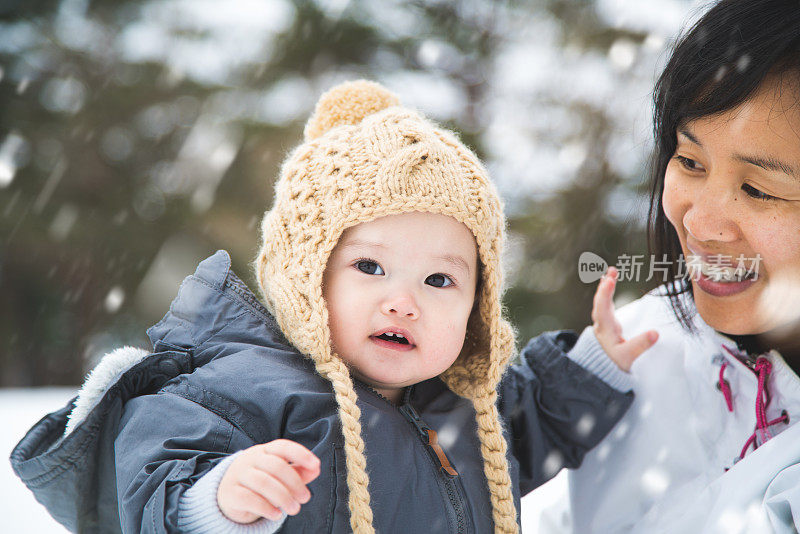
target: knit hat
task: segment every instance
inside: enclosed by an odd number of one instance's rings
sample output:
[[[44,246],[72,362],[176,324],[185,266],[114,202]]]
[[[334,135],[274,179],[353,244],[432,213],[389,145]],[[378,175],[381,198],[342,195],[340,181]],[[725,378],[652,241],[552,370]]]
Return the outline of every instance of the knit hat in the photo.
[[[345,444],[351,527],[356,534],[374,533],[357,397],[346,364],[332,351],[327,309],[322,290],[323,271],[344,229],[382,217],[416,211],[452,216],[471,230],[477,243],[480,271],[476,306],[468,320],[464,346],[454,364],[439,376],[453,392],[473,402],[484,465],[492,502],[495,532],[518,532],[506,453],[507,448],[496,406],[498,383],[515,350],[513,328],[502,316],[501,300],[502,288],[501,252],[505,236],[505,221],[500,198],[478,158],[451,133],[439,128],[415,112],[399,106],[397,97],[377,83],[361,80],[338,85],[322,96],[305,128],[305,141],[285,159],[275,190],[274,204],[262,220],[262,245],[254,266],[263,298],[285,336],[295,347],[314,361],[317,372],[332,383],[342,423]]]

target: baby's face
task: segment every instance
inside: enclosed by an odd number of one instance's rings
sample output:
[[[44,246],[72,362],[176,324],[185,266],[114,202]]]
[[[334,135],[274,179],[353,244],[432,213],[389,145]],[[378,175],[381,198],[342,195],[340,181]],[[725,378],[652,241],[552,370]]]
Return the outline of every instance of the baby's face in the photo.
[[[467,321],[473,306],[477,276],[477,248],[472,232],[456,219],[438,214],[412,212],[381,218],[349,228],[343,234],[329,259],[325,273],[323,290],[328,310],[333,350],[350,365],[352,374],[395,402],[400,398],[404,387],[436,376],[448,369],[458,356],[464,343]],[[384,332],[403,334],[406,340],[395,341]]]

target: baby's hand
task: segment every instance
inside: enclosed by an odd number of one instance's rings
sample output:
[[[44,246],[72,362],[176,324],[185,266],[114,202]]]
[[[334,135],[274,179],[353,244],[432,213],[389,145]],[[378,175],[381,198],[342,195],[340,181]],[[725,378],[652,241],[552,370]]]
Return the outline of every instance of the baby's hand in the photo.
[[[281,516],[281,509],[289,515],[294,515],[299,512],[301,503],[307,503],[312,495],[305,486],[320,474],[320,461],[310,450],[295,442],[284,439],[278,439],[267,443],[256,445],[244,450],[228,467],[220,483],[217,493],[217,503],[224,515],[233,521],[240,523],[250,523],[262,517],[277,519]]]
[[[594,297],[592,313],[593,327],[596,338],[609,357],[624,371],[629,371],[634,360],[656,342],[659,334],[653,329],[626,341],[622,336],[622,328],[614,314],[613,296],[618,274],[616,267],[609,267],[608,272],[601,278]]]

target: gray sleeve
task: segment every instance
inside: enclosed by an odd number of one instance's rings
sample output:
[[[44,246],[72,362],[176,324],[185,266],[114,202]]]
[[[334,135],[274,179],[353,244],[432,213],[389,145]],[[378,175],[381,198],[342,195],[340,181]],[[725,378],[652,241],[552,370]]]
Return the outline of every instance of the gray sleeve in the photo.
[[[610,359],[601,346],[594,334],[593,328],[590,326],[585,328],[574,346],[567,354],[570,359],[602,380],[617,391],[626,392],[633,389],[633,380],[630,374],[622,370]]]
[[[227,518],[221,511],[217,503],[217,490],[227,468],[242,451],[224,458],[212,469],[198,480],[193,486],[183,493],[178,502],[178,518],[177,523],[180,531],[189,534],[273,534],[282,526],[286,518],[285,512],[276,520],[263,518],[248,524],[237,523]]]
[[[169,393],[161,393],[133,398],[126,403],[114,445],[117,493],[122,533],[163,534],[178,531],[179,502],[182,496],[233,452],[255,445],[255,441],[225,419],[194,402],[181,396]]]
[[[563,467],[574,468],[580,465],[586,453],[602,440],[625,413],[633,400],[633,392],[623,393],[566,355],[576,344],[577,336],[569,331],[545,333],[531,340],[521,352],[519,362],[508,369],[498,388],[498,410],[508,429],[510,451],[519,462],[521,495],[525,495],[557,474]]]

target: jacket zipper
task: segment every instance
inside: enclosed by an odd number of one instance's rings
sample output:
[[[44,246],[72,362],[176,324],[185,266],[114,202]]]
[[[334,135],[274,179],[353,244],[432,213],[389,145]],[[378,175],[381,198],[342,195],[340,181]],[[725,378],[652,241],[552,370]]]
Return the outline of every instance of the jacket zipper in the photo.
[[[414,386],[408,386],[405,391],[399,407],[369,385],[358,379],[353,380],[358,383],[399,411],[416,429],[429,455],[439,467],[438,473],[442,474],[441,480],[444,484],[449,500],[455,511],[458,534],[466,533],[466,518],[464,508],[460,498],[460,494],[454,479],[459,475],[452,466],[438,443],[435,431],[422,420],[409,401],[411,392]]]
[[[461,533],[466,532],[465,524],[466,520],[463,505],[459,497],[459,492],[454,479],[459,475],[451,466],[444,452],[438,444],[435,431],[423,421],[410,403],[406,402],[398,408],[404,416],[416,429],[430,456],[440,466],[439,473],[443,474],[442,479],[451,503],[456,513],[457,532]]]

